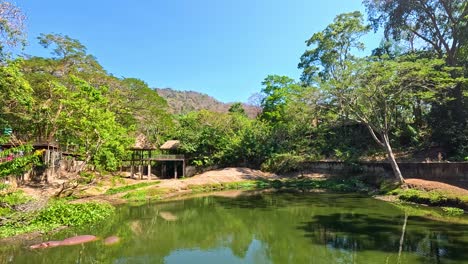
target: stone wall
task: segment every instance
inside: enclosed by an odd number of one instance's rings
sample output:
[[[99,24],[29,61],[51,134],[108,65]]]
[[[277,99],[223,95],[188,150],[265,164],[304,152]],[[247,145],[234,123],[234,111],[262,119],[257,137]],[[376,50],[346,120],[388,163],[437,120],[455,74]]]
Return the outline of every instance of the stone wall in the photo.
[[[415,178],[443,182],[463,187],[468,189],[468,162],[437,162],[429,163],[407,162],[398,162],[399,166],[404,178]],[[360,162],[356,164],[350,164],[342,162],[332,161],[323,161],[319,162],[309,162],[304,165],[304,169],[313,172],[336,173],[361,173],[384,177],[393,177],[393,172],[389,163],[383,162]]]

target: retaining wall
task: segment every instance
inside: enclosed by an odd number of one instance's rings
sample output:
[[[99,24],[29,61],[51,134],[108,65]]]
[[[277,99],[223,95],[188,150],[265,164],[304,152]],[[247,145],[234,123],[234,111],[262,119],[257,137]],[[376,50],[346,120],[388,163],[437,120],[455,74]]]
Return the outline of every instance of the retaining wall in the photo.
[[[415,178],[443,182],[456,185],[461,187],[468,188],[468,162],[432,162],[428,163],[412,162],[398,162],[399,166],[404,178]],[[393,172],[390,164],[386,162],[360,162],[352,165],[347,163],[335,161],[322,161],[318,162],[309,162],[304,165],[305,169],[314,172],[339,173],[359,173],[372,174],[376,176],[389,177],[393,177]]]

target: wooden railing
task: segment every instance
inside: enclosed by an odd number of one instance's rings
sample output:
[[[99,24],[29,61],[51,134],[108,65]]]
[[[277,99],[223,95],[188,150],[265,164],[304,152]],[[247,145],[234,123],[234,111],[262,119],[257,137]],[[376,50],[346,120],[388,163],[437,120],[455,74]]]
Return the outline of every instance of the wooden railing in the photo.
[[[157,155],[153,157],[150,159],[157,160],[182,160],[186,157],[183,155]]]

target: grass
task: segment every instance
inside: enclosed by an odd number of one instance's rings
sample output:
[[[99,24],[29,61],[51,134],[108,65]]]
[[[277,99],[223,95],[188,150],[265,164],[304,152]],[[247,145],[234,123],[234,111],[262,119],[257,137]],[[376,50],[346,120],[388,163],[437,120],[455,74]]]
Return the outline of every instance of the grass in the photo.
[[[271,181],[264,180],[258,183],[263,188],[288,189],[322,189],[329,190],[337,192],[367,192],[371,190],[369,186],[365,184],[358,179],[354,178],[348,179],[328,179],[324,180],[312,179],[297,179],[275,180]]]
[[[198,185],[199,184],[188,185],[187,187],[193,194],[227,190],[247,190],[270,189],[325,189],[340,192],[350,192],[354,191],[367,192],[371,189],[359,180],[353,179],[340,179],[326,180],[304,179],[287,179],[285,180],[252,180],[236,182],[206,184]],[[127,200],[133,202],[138,202],[150,200],[160,200],[166,194],[170,193],[173,190],[160,188],[149,188],[151,189],[139,190],[134,190],[130,191],[122,197]]]
[[[0,205],[3,205],[3,207],[14,207],[14,206],[26,203],[32,200],[32,198],[24,194],[24,192],[20,190],[12,192],[2,195],[0,195]]]
[[[397,189],[390,192],[390,194],[395,195],[402,201],[411,202],[433,206],[445,206],[457,208],[462,209],[468,209],[468,196],[459,196],[449,193],[441,191],[426,191],[414,189]],[[448,210],[453,213],[453,211]]]
[[[125,192],[141,188],[158,184],[161,182],[159,181],[153,181],[151,182],[143,182],[135,184],[112,188],[108,189],[105,194],[111,195],[114,194]]]

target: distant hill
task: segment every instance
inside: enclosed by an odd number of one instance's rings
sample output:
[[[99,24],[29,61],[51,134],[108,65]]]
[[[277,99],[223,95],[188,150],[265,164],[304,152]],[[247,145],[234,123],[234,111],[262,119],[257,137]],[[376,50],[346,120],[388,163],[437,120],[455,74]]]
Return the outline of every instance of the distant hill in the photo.
[[[232,103],[224,103],[217,100],[209,95],[193,91],[180,91],[174,90],[170,88],[156,88],[156,90],[160,96],[167,100],[169,107],[170,111],[175,114],[184,114],[192,111],[196,111],[204,109],[209,110],[214,112],[227,113]],[[257,116],[258,111],[256,107],[246,104],[242,104],[248,116],[253,118]]]

